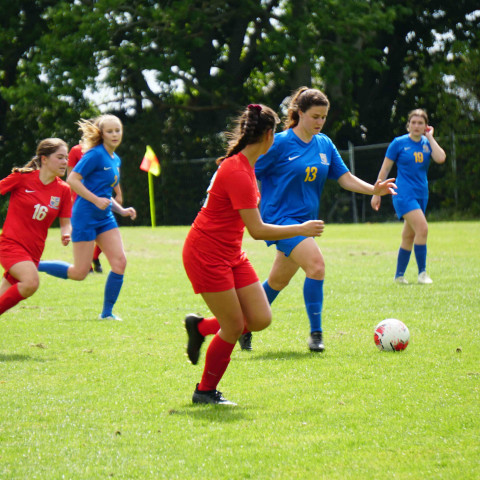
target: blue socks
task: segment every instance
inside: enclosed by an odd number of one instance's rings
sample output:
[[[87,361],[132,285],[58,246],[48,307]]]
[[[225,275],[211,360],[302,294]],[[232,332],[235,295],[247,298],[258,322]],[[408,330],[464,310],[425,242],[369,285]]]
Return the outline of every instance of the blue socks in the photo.
[[[404,276],[410,259],[411,253],[411,251],[407,250],[404,249],[400,247],[399,249],[397,261],[397,267],[395,275],[395,278]]]
[[[103,310],[101,315],[103,318],[107,317],[112,316],[113,307],[117,300],[123,283],[124,275],[117,274],[111,271],[110,271],[108,275],[105,287],[104,296],[104,301]]]
[[[60,278],[64,279],[68,279],[68,269],[71,265],[69,263],[61,261],[40,261],[38,267],[38,272],[44,272],[50,275]]]
[[[425,271],[426,271],[426,266],[427,246],[425,245],[418,245],[414,244],[414,252],[418,267],[418,272],[419,274]]]
[[[269,304],[272,304],[280,292],[271,288],[269,284],[268,285],[268,280],[265,280],[262,285],[265,291]]]
[[[310,323],[310,329],[311,333],[316,332],[322,332],[321,320],[323,305],[323,288],[324,280],[319,280],[308,278],[305,279],[303,291],[306,308]]]

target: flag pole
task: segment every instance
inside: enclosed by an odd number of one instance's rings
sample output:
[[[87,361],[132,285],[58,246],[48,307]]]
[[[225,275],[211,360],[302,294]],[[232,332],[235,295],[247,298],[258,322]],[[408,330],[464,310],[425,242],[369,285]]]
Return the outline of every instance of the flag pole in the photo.
[[[153,176],[151,172],[149,170],[148,175],[149,197],[150,206],[151,222],[152,228],[156,228],[156,215],[155,210],[154,193]]]

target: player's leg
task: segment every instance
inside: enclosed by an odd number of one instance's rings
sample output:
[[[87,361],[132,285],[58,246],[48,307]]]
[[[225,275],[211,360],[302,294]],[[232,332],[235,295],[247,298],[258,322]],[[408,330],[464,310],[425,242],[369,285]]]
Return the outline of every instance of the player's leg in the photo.
[[[417,263],[419,276],[418,279],[419,283],[426,284],[432,283],[432,281],[426,272],[427,243],[428,231],[428,224],[424,212],[420,209],[416,209],[404,215],[406,221],[414,233],[413,248]]]
[[[17,263],[11,267],[8,272],[9,276],[18,281],[18,282],[11,284],[4,276],[0,288],[0,315],[17,304],[22,300],[34,294],[39,286],[39,278],[36,265],[30,261],[23,261]]]
[[[105,255],[110,265],[111,269],[107,277],[105,286],[103,310],[100,317],[106,319],[120,320],[120,318],[115,316],[112,311],[120,293],[123,284],[124,274],[127,262],[122,240],[118,227],[103,232],[98,235],[96,241]]]
[[[396,270],[394,279],[396,283],[403,284],[407,284],[408,282],[405,278],[405,274],[410,258],[414,240],[415,232],[409,223],[405,218],[404,221],[401,237],[401,245],[398,252]]]
[[[311,351],[321,352],[324,351],[322,321],[323,299],[323,286],[325,274],[325,263],[322,253],[315,240],[311,237],[304,240],[293,249],[290,255],[291,260],[293,261],[303,269],[306,275],[303,292],[306,309],[310,324],[310,337],[308,343]]]
[[[194,403],[212,403],[225,404],[232,403],[225,400],[217,390],[217,386],[224,374],[230,361],[231,354],[234,348],[236,342],[244,330],[245,322],[240,302],[235,289],[231,289],[223,292],[210,292],[202,293],[203,298],[209,308],[217,319],[220,325],[220,329],[215,335],[209,345],[206,354],[205,365],[202,378],[195,391],[192,399]]]
[[[86,278],[90,270],[91,262],[94,246],[94,239],[89,241],[73,241],[72,244],[74,263],[68,267],[68,278],[74,280],[80,281]]]

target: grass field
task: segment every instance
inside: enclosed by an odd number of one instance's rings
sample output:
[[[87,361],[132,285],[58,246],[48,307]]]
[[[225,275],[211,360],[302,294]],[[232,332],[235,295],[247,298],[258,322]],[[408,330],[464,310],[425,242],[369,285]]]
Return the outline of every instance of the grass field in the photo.
[[[115,310],[124,322],[99,322],[105,276],[96,274],[77,284],[42,275],[39,292],[0,317],[0,479],[329,479],[480,479],[480,222],[430,223],[428,270],[435,284],[416,285],[416,266],[413,256],[406,277],[413,283],[403,287],[392,282],[400,236],[401,224],[329,225],[319,241],[327,263],[323,325],[326,351],[319,355],[307,351],[308,322],[303,308],[301,271],[273,305],[273,325],[253,337],[254,352],[243,352],[235,348],[230,365],[218,388],[239,405],[235,408],[191,405],[191,395],[202,373],[204,349],[198,366],[192,366],[185,355],[186,337],[181,320],[189,312],[209,313],[199,297],[194,295],[181,265],[181,249],[188,227],[122,228],[129,263],[123,289]],[[380,353],[372,342],[375,324],[387,317],[400,318],[410,328],[411,340],[406,352]],[[275,251],[247,237],[243,244],[262,281],[267,276]],[[44,257],[71,260],[71,248],[60,245],[58,229],[50,232]]]

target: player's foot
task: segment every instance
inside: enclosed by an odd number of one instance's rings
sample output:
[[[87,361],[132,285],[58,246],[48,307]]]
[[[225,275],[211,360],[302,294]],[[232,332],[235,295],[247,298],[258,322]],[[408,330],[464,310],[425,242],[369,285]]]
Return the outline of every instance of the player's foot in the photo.
[[[92,266],[91,265],[89,272],[90,273],[94,273],[94,270]]]
[[[398,276],[394,278],[395,283],[400,284],[404,284],[404,285],[408,284],[408,283],[407,279],[403,276]]]
[[[203,317],[194,314],[190,314],[185,317],[184,324],[188,335],[187,354],[192,364],[197,364],[199,357],[201,345],[203,344],[205,338],[198,330],[198,323],[203,320]]]
[[[242,350],[246,350],[251,351],[252,349],[252,343],[251,345],[252,337],[252,332],[248,332],[244,334],[239,338],[238,342]]]
[[[325,348],[323,343],[322,332],[312,332],[309,338],[308,343],[308,344],[310,351],[319,352],[323,352]]]
[[[420,273],[418,277],[418,283],[421,284],[432,284],[433,282],[431,278],[429,276],[426,271],[424,271]]]
[[[229,405],[233,405],[233,406],[237,405],[236,403],[229,401],[223,397],[222,393],[217,390],[202,391],[198,390],[198,383],[193,395],[192,402],[198,404],[208,404]]]
[[[102,316],[102,314],[99,315],[98,320],[116,321],[122,321],[122,319],[121,318],[117,316],[112,313],[113,314],[111,314],[107,316]]]
[[[100,262],[99,259],[94,259],[93,262],[93,268],[94,272],[99,273],[103,273],[103,270]]]

